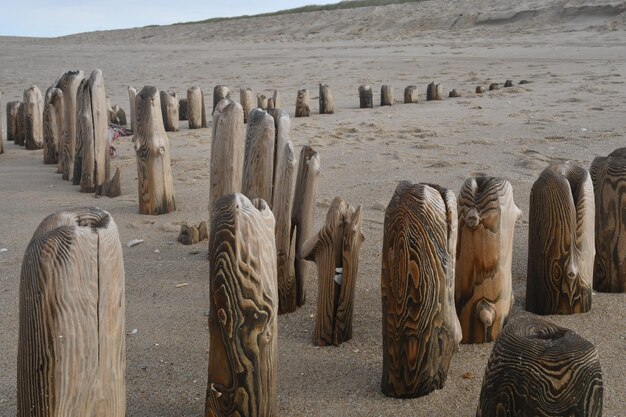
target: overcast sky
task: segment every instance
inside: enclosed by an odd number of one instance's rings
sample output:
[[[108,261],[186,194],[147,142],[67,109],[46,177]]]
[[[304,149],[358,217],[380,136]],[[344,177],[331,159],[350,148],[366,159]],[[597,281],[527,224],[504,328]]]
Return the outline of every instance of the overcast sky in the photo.
[[[40,36],[49,37],[89,31],[137,27],[155,24],[166,24],[205,19],[215,17],[225,17],[263,13],[292,8],[312,4],[331,4],[339,0],[125,0],[2,0],[3,4],[0,11],[0,35],[9,36]]]

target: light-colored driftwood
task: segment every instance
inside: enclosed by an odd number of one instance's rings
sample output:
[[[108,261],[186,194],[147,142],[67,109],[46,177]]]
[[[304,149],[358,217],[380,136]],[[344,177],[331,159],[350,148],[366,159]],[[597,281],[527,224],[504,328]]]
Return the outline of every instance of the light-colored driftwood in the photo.
[[[309,117],[310,115],[309,97],[309,93],[307,89],[301,89],[303,90],[298,90],[297,94],[297,98],[295,108],[295,117]]]
[[[83,72],[79,70],[68,71],[63,74],[58,81],[56,87],[60,89],[63,93],[63,107],[65,113],[63,131],[64,132],[63,145],[59,150],[59,169],[64,180],[72,180],[74,172],[74,164],[76,137],[77,113],[77,90],[84,76]]]
[[[134,145],[137,159],[138,179],[139,213],[151,215],[156,215],[169,213],[175,210],[175,201],[174,197],[169,145],[169,141],[163,126],[159,94],[158,90],[151,86],[146,86],[138,94],[136,98],[137,124],[134,136]]]
[[[530,197],[526,309],[537,314],[570,314],[587,312],[591,308],[592,296],[593,267],[595,251],[594,231],[595,213],[593,186],[590,176],[586,169],[572,163],[552,164],[543,171],[532,187]]]
[[[321,83],[319,85],[319,114],[334,114],[334,101],[331,89],[327,84]]]
[[[438,100],[443,100],[443,87],[440,83],[433,82],[428,85],[427,90],[427,101]]]
[[[263,110],[267,110],[268,108],[268,97],[262,94],[257,94],[257,107]]]
[[[516,220],[521,216],[521,212],[514,203],[513,190],[509,182],[501,178],[478,176],[466,180],[459,194],[458,201],[458,242],[456,252],[456,278],[455,294],[456,308],[462,329],[463,343],[482,343],[494,341],[501,331],[513,305],[512,274],[511,270],[514,232]]]
[[[255,108],[255,96],[252,89],[248,88],[240,88],[240,103],[242,107],[244,116],[244,124],[248,122],[249,113]]]
[[[213,103],[212,116],[214,113],[218,103],[222,100],[225,99],[229,99],[231,98],[230,94],[230,90],[227,86],[223,85],[217,85],[214,87],[213,94]]]
[[[360,85],[358,89],[359,97],[359,108],[373,108],[373,95],[371,87],[368,85]]]
[[[42,94],[40,90],[37,86],[33,85],[24,91],[23,97],[24,113],[23,126],[24,144],[26,149],[32,150],[41,149],[43,146],[43,105],[44,103]]]
[[[203,93],[200,87],[196,86],[187,89],[187,114],[189,126],[189,129],[197,129],[202,127],[206,127],[206,113]]]
[[[252,111],[249,116],[246,133],[245,156],[243,168],[243,178],[242,193],[251,199],[260,198],[271,204],[272,199],[276,132],[274,119],[266,112],[258,108]]]
[[[274,219],[271,211],[262,199],[251,202],[242,194],[230,194],[219,199],[216,203],[211,225],[210,250],[209,327],[210,345],[205,417],[241,416],[252,417],[272,417],[277,415],[276,404],[276,392],[278,372],[277,321],[278,298],[276,279],[276,251],[274,241]]]
[[[44,164],[58,164],[59,160],[59,151],[63,141],[64,112],[63,103],[63,94],[61,90],[55,87],[50,87],[46,92],[43,117],[43,140],[44,138],[43,154]]]
[[[18,133],[18,119],[19,113],[20,101],[12,101],[7,103],[6,110],[6,117],[7,141],[18,141],[16,140]]]
[[[188,102],[186,97],[184,98],[180,98],[179,101],[179,121],[184,121],[188,120]]]
[[[361,205],[355,209],[340,197],[335,197],[328,211],[325,223],[319,232],[305,243],[302,249],[303,258],[316,262],[318,271],[318,295],[316,319],[313,335],[313,343],[318,346],[338,345],[352,338],[352,322],[358,265],[359,253],[364,237],[361,231]]]
[[[561,327],[539,317],[531,317],[514,318],[504,329],[494,346],[485,371],[476,417],[548,417],[557,416],[580,417],[602,417],[603,391],[602,371],[597,351],[594,345],[569,329]]]
[[[116,104],[108,109],[107,111],[109,115],[108,118],[108,124],[112,124],[122,126],[127,126],[127,120],[126,113],[123,108]]]
[[[624,216],[626,209],[626,148],[618,148],[607,157],[598,157],[594,159],[590,169],[595,198],[595,240],[596,254],[593,273],[593,287],[596,291],[607,292],[626,292],[626,251],[623,246],[626,239],[626,220]]]
[[[19,312],[19,332],[17,370],[17,417],[101,416],[125,417],[125,277],[122,250],[116,225],[108,212],[97,208],[83,208],[71,211],[59,212],[47,217],[36,230],[26,250],[21,272]]]
[[[162,116],[164,123],[164,128],[166,132],[177,132],[179,129],[179,103],[176,92],[170,91],[168,92],[164,91],[160,91],[161,108]]]
[[[274,90],[273,95],[272,97],[273,101],[274,108],[279,109],[281,108],[281,105],[280,94],[278,90]]]
[[[129,86],[128,89],[129,98],[130,116],[130,123],[131,131],[134,132],[136,127],[136,100],[137,90],[133,87]]]
[[[405,88],[404,93],[404,103],[406,104],[410,104],[417,103],[418,101],[418,90],[417,86],[413,85],[410,85]]]
[[[241,192],[242,188],[245,146],[245,142],[243,118],[243,109],[241,105],[231,100],[222,100],[218,104],[213,115],[210,175],[209,218],[212,218],[213,206],[218,199],[225,195]]]
[[[393,90],[393,86],[389,85],[383,85],[381,88],[381,96],[380,105],[383,106],[390,106],[394,104],[395,102],[394,94]]]
[[[384,228],[381,283],[382,299],[383,357],[382,392],[389,397],[411,398],[425,395],[444,386],[450,361],[461,339],[461,328],[454,309],[454,268],[457,233],[457,204],[453,192],[439,187],[402,181],[398,186],[386,210]]]

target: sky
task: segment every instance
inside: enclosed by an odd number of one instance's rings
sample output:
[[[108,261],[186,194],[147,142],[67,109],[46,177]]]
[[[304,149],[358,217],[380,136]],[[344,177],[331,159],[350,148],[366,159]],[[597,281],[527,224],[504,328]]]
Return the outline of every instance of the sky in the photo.
[[[219,17],[250,15],[287,9],[313,4],[326,4],[335,3],[339,0],[125,0],[3,0],[0,15],[0,36],[27,36],[52,37],[90,31],[138,27],[149,25],[160,25]]]

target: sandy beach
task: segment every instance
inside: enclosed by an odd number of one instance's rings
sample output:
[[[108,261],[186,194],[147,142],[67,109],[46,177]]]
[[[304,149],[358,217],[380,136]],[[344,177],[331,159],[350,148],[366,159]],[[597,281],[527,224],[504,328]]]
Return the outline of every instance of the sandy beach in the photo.
[[[43,162],[42,150],[30,151],[6,141],[5,106],[33,83],[45,91],[66,69],[102,69],[110,102],[129,110],[127,86],[152,85],[184,95],[188,87],[200,85],[210,112],[214,85],[228,85],[238,101],[240,86],[268,95],[277,89],[292,120],[291,138],[297,151],[308,144],[320,153],[321,171],[314,226],[318,230],[335,195],[363,208],[363,232],[366,239],[361,250],[354,314],[354,339],[338,347],[314,347],[311,340],[317,296],[315,267],[306,281],[307,301],[303,309],[279,317],[278,416],[475,416],[485,365],[494,344],[462,345],[452,359],[445,388],[409,401],[386,398],[380,391],[382,359],[380,274],[384,213],[399,180],[436,183],[458,193],[465,178],[481,173],[507,178],[513,186],[515,202],[524,213],[515,228],[512,271],[515,301],[512,316],[524,314],[528,242],[529,191],[542,170],[552,162],[573,161],[589,169],[592,159],[626,145],[626,3],[606,0],[536,1],[458,0],[264,17],[191,25],[179,25],[88,33],[50,39],[0,37],[0,88],[4,93],[2,106],[4,153],[0,157],[0,248],[9,249],[0,256],[0,417],[17,414],[16,373],[19,280],[22,257],[34,230],[46,215],[68,207],[97,206],[109,211],[117,223],[123,247],[126,278],[127,416],[203,416],[209,351],[207,241],[189,247],[176,242],[182,222],[197,223],[207,217],[211,128],[191,130],[181,121],[181,131],[169,134],[177,211],[164,216],[138,215],[136,159],[130,137],[119,139],[112,167],[121,169],[122,196],[112,199],[83,194]],[[594,293],[591,312],[579,315],[548,317],[596,344],[604,377],[604,417],[626,415],[626,294]],[[335,115],[319,115],[317,99],[319,82],[330,84],[335,100]],[[297,89],[309,88],[312,106],[310,118],[293,118]],[[432,81],[443,83],[445,95],[453,88],[462,92],[462,97],[426,102],[426,85]],[[374,109],[359,109],[357,86],[368,82],[374,91]],[[390,107],[379,107],[381,85],[393,85],[397,104]],[[419,87],[419,104],[401,104],[403,89],[412,83]],[[474,88],[512,79],[516,86],[476,95]],[[129,249],[125,242],[144,238],[144,243]]]

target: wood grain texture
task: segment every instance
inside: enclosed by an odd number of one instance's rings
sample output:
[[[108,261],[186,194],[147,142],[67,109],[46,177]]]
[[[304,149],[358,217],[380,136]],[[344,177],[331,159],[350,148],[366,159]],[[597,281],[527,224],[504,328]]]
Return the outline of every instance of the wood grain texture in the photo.
[[[626,148],[618,148],[607,157],[598,157],[594,159],[590,171],[594,189],[596,215],[595,220],[596,236],[595,240],[596,254],[593,273],[593,287],[596,291],[617,293],[626,292],[626,233],[626,175]]]
[[[76,140],[77,112],[77,90],[84,76],[83,72],[79,70],[66,71],[59,79],[56,86],[63,92],[63,107],[65,112],[63,132],[64,131],[63,147],[60,150],[60,158],[59,162],[63,180],[72,180],[74,172],[74,163]]]
[[[417,103],[418,101],[418,90],[417,86],[413,85],[410,85],[405,88],[404,93],[404,103],[406,104],[410,104]]]
[[[440,83],[433,82],[428,85],[427,90],[427,101],[438,100],[443,100],[443,87]]]
[[[130,123],[131,131],[135,133],[136,125],[136,100],[137,90],[133,87],[129,86],[128,89],[129,100],[130,114]]]
[[[591,308],[592,296],[592,283],[595,248],[594,234],[595,210],[592,181],[587,170],[573,163],[552,164],[543,171],[531,189],[530,201],[526,309],[537,314],[570,314],[587,312]]]
[[[24,91],[23,98],[24,113],[23,126],[24,144],[26,149],[31,150],[41,149],[43,146],[43,107],[44,103],[42,94],[40,90],[37,86],[33,85]]]
[[[482,343],[494,341],[500,332],[513,306],[512,277],[511,270],[515,221],[521,216],[521,212],[514,203],[513,190],[509,182],[501,178],[482,176],[468,178],[464,183],[458,198],[458,237],[455,273],[456,277],[455,295],[456,309],[462,329],[463,343]]]
[[[50,87],[46,92],[44,103],[43,122],[43,137],[44,141],[43,152],[43,156],[44,164],[54,164],[58,165],[59,161],[59,151],[63,143],[64,110],[63,105],[63,94],[61,90],[55,87]]]
[[[497,339],[487,365],[483,382],[476,417],[551,417],[556,416],[579,417],[602,417],[603,391],[602,372],[597,352],[594,345],[572,331],[535,316],[517,318],[509,323]]]
[[[15,141],[18,134],[18,117],[19,113],[20,101],[12,101],[7,103],[6,108],[6,121],[7,137],[7,141]]]
[[[403,181],[398,185],[385,213],[382,263],[381,286],[382,293],[383,365],[381,388],[384,394],[391,397],[408,398],[423,396],[436,389],[442,388],[446,380],[449,364],[461,338],[460,326],[454,310],[454,263],[457,233],[457,215],[456,200],[452,192],[441,187]]]
[[[169,145],[169,141],[163,126],[159,94],[158,90],[151,86],[146,86],[138,94],[136,98],[136,131],[134,135],[134,146],[137,158],[139,209],[140,214],[156,215],[169,213],[175,210],[175,201],[174,197]]]
[[[302,250],[302,255],[305,259],[316,262],[318,273],[318,296],[315,326],[313,334],[313,343],[318,346],[338,345],[352,338],[352,322],[360,246],[364,240],[361,228],[361,206],[355,208],[340,197],[335,197],[328,211],[325,222],[320,231],[305,243]]]
[[[196,86],[187,89],[187,114],[189,126],[189,129],[197,129],[202,127],[206,127],[206,113],[203,93],[200,87]]]
[[[294,266],[295,302],[296,308],[304,305],[306,298],[304,282],[308,274],[310,265],[302,256],[302,248],[306,241],[314,234],[313,223],[320,169],[320,156],[313,148],[304,145],[300,153],[291,216],[291,244],[294,249],[290,253],[290,259],[289,264]],[[288,303],[294,303],[291,299]]]
[[[179,121],[184,121],[188,120],[188,104],[186,96],[185,98],[180,98],[179,101]]]
[[[359,108],[363,109],[364,108],[373,108],[373,95],[371,87],[368,85],[360,85],[358,89],[359,97]]]
[[[122,250],[116,225],[108,212],[92,207],[61,212],[48,216],[39,226],[27,247],[22,266],[20,286],[19,335],[17,374],[18,417],[59,417],[63,416],[108,417],[125,417],[125,277]]]
[[[309,93],[307,89],[301,89],[303,90],[298,90],[295,108],[295,117],[309,117],[310,115]]]
[[[334,101],[331,89],[327,84],[321,83],[319,85],[319,114],[334,114]]]
[[[242,193],[251,199],[260,198],[271,204],[272,200],[274,167],[276,133],[274,119],[267,112],[257,108],[250,113],[246,130],[245,155],[243,167],[243,178]]]
[[[213,94],[213,107],[212,116],[214,113],[218,103],[222,100],[225,99],[229,99],[231,98],[230,94],[230,90],[227,86],[223,85],[217,85],[214,87]]]
[[[276,251],[274,241],[274,219],[271,211],[262,199],[252,202],[240,193],[223,196],[216,203],[212,218],[210,242],[210,296],[209,331],[210,341],[207,394],[205,412],[205,417],[272,417],[276,415],[276,389],[278,373],[277,318],[278,299],[276,277]]]
[[[164,122],[164,128],[166,132],[177,132],[179,129],[179,103],[178,98],[176,92],[170,91],[160,91],[160,96],[162,117]]]
[[[248,88],[240,88],[240,103],[243,109],[244,119],[244,124],[248,122],[249,113],[255,108],[255,96],[252,89]]]
[[[380,105],[383,106],[390,106],[394,104],[395,102],[393,86],[389,85],[383,85],[381,88],[381,96]]]
[[[273,102],[274,108],[279,109],[280,109],[282,104],[279,90],[274,90],[272,98]]]

